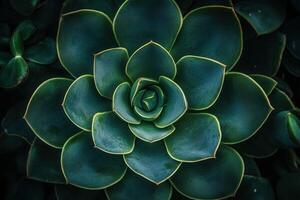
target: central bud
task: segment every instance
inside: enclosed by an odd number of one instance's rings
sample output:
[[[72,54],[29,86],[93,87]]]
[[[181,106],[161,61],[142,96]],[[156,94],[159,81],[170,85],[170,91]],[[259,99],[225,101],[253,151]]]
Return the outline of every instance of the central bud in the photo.
[[[136,80],[131,90],[131,96],[132,106],[136,114],[142,119],[146,121],[152,121],[156,119],[160,114],[163,109],[164,101],[164,95],[162,90],[159,86],[157,81],[149,79],[141,78],[137,80]]]
[[[142,104],[143,109],[148,112],[149,112],[155,109],[157,104],[157,100],[158,100],[156,92],[152,90],[146,90],[143,95],[141,104]]]

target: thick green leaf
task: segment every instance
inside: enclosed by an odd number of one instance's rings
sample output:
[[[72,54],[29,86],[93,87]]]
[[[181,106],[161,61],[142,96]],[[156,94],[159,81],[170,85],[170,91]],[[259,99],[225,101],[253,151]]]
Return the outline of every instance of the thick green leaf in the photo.
[[[54,30],[56,33],[56,28],[53,29],[53,27],[56,27],[58,22],[57,21],[61,14],[61,9],[63,2],[61,1],[48,1],[41,3],[37,10],[35,10],[35,11],[31,17],[31,18],[34,23],[34,24],[38,29],[43,31],[48,30]]]
[[[128,80],[125,73],[125,68],[128,58],[128,53],[126,49],[122,48],[115,48],[111,49],[105,50],[97,54],[95,54],[94,61],[94,71],[95,81],[96,87],[100,94],[103,96],[111,99],[114,91],[119,84]]]
[[[31,20],[25,20],[19,24],[15,30],[14,34],[20,34],[22,40],[25,41],[29,39],[35,32],[37,29]]]
[[[144,121],[142,123],[137,125],[131,124],[127,125],[129,126],[129,128],[134,135],[140,139],[146,142],[150,142],[151,143],[156,142],[164,138],[165,138],[171,134],[175,131],[175,127],[172,125],[169,126],[164,128],[159,128],[155,126],[152,122],[148,122]]]
[[[234,196],[242,180],[244,172],[244,166],[243,161],[239,154],[233,149],[229,147],[225,146],[221,146],[217,154],[216,159],[212,159],[200,162],[192,163],[186,163],[182,165],[175,175],[171,178],[171,182],[176,190],[186,197],[194,199],[221,199],[229,197]]]
[[[134,136],[129,129],[126,122],[125,122],[118,117],[112,112],[106,112],[100,113],[95,114],[93,119],[92,134],[94,143],[96,147],[105,152],[112,154],[127,154],[133,151],[135,140]]]
[[[28,48],[25,52],[24,57],[28,60],[35,63],[45,65],[50,64],[56,61],[57,57],[56,49],[55,45],[55,41],[51,38],[45,38],[45,39],[41,41],[35,45]]]
[[[231,6],[232,4],[231,0],[194,0],[194,7],[198,7],[210,5],[216,5]]]
[[[10,135],[1,134],[0,137],[0,154],[1,156],[6,154],[7,155],[11,154],[15,152],[19,149],[23,149],[21,148],[26,145],[26,143],[22,138]]]
[[[111,187],[106,189],[106,193],[109,200],[136,200],[140,199],[147,200],[168,200],[171,198],[172,192],[172,188],[170,184],[171,183],[165,182],[157,186],[132,172],[128,171],[122,180],[117,184]]]
[[[212,115],[205,113],[191,113],[183,116],[175,125],[176,129],[173,134],[166,138],[165,142],[168,152],[173,159],[183,162],[195,162],[217,157],[216,156],[217,150],[219,147],[221,140],[221,132],[220,125],[216,117]]]
[[[38,5],[39,1],[40,0],[9,0],[10,3],[13,8],[19,13],[23,15],[28,16],[32,14],[36,6]]]
[[[299,186],[300,188],[300,181],[299,183],[300,177],[300,173],[298,172],[294,172],[292,173],[288,173],[281,177],[277,184],[276,189],[277,196],[279,200],[295,200],[299,199],[300,193]]]
[[[257,132],[254,136],[234,146],[239,152],[244,154],[247,156],[254,158],[264,158],[269,157],[273,155],[277,152],[278,148],[276,145],[272,144],[271,139],[273,136],[273,132],[271,128],[273,125],[272,126],[272,122],[269,118],[266,122]],[[271,118],[272,114],[270,117]]]
[[[17,32],[14,32],[11,38],[10,43],[10,49],[11,51],[14,56],[22,56],[24,52],[23,40],[21,35],[20,32],[16,31]]]
[[[61,105],[66,91],[72,82],[72,80],[64,78],[54,78],[46,81],[41,84],[36,90],[32,96],[28,104],[26,112],[24,116],[25,120],[31,128],[34,133],[43,141],[49,145],[57,148],[61,148],[69,137],[70,137],[79,131],[70,121],[66,116]]]
[[[207,6],[205,7],[197,8],[185,16],[182,29],[172,50],[172,54],[175,58],[176,61],[186,55],[202,56],[216,60],[226,65],[228,71],[232,68],[240,57],[242,50],[242,32],[239,20],[232,8],[221,6]],[[222,23],[220,23],[220,19],[222,19]]]
[[[91,133],[82,132],[75,135],[68,140],[64,146],[62,152],[61,161],[63,172],[68,183],[75,186],[86,189],[102,189],[110,186],[116,183],[121,180],[124,175],[126,171],[126,166],[123,161],[121,156],[108,154],[94,147]]]
[[[258,35],[265,34],[272,32],[281,26],[285,18],[286,12],[286,2],[283,0],[258,0],[254,1],[250,0],[241,0],[236,3],[235,6],[236,11],[251,24],[252,27],[254,28]]]
[[[270,182],[266,179],[265,178],[252,176],[246,175],[244,177],[240,187],[235,197],[236,199],[247,200],[275,200],[275,195]]]
[[[296,118],[298,117],[291,113],[288,116],[288,128],[289,134],[291,138],[296,144],[300,145],[300,122],[299,118]]]
[[[164,76],[168,77],[172,79],[176,76],[176,65],[172,57],[166,49],[159,44],[152,41],[141,47],[135,51],[129,59],[126,68],[126,73],[130,79],[134,81],[137,79],[142,77],[151,79],[158,80],[160,76]]]
[[[217,101],[211,109],[212,114],[216,115],[219,120],[221,125],[222,135],[222,140],[224,143],[228,143],[232,144],[241,142],[249,138],[255,134],[257,130],[261,127],[266,120],[273,109],[265,93],[261,87],[252,79],[248,76],[244,74],[235,72],[231,72],[226,74],[224,83],[222,91]]]
[[[286,68],[288,72],[297,77],[300,77],[300,60],[299,60],[291,55],[292,54],[287,51],[286,50],[283,57],[283,61],[282,62],[285,67]]]
[[[39,182],[31,180],[26,178],[23,178],[17,182],[15,186],[16,187],[12,189],[11,193],[8,194],[8,200],[44,200],[47,195],[47,189],[45,185]]]
[[[185,56],[177,62],[177,69],[178,71],[175,80],[179,85],[185,93],[188,103],[189,109],[201,110],[210,107],[217,99],[221,91],[222,85],[224,80],[225,72],[225,65],[213,60],[206,58],[202,57],[190,56]]]
[[[89,73],[92,73],[93,69],[93,55],[103,50],[116,46],[115,41],[113,37],[112,25],[110,20],[107,15],[99,11],[91,10],[79,10],[62,15],[59,25],[57,40],[57,46],[58,56],[62,64],[65,68],[68,71],[74,76],[78,76]],[[81,31],[77,31],[79,26]]]
[[[245,73],[256,74],[260,74],[268,76],[275,76],[279,69],[281,62],[286,43],[286,38],[284,34],[276,32],[276,33],[255,37],[245,41],[243,52],[241,57],[234,70],[240,71]]]
[[[296,137],[300,137],[298,135],[294,135],[293,136],[294,132],[291,132],[289,128],[291,128],[290,125],[289,120],[291,117],[291,112],[287,111],[282,111],[278,113],[274,114],[270,120],[272,120],[272,125],[270,128],[271,133],[272,131],[272,135],[271,139],[274,145],[275,145],[282,148],[293,148],[298,146],[299,144],[296,138]],[[299,132],[295,133],[299,135]]]
[[[99,200],[100,197],[103,196],[103,190],[88,190],[76,187],[69,185],[55,185],[55,193],[57,200],[81,200],[85,199],[90,200]]]
[[[164,92],[166,99],[165,105],[161,114],[157,120],[153,122],[157,127],[162,128],[166,127],[174,123],[187,111],[188,105],[185,95],[182,90],[177,84],[167,77],[161,76],[159,79],[159,84]]]
[[[176,38],[182,24],[182,17],[179,8],[176,3],[172,0],[156,0],[146,1],[132,0],[130,1],[126,1],[119,9],[115,17],[113,25],[116,38],[120,46],[127,48],[130,54],[134,52],[137,48],[146,43],[150,41],[154,41],[157,42],[169,50],[172,46]]]
[[[15,56],[17,57],[12,58],[7,64],[0,68],[0,86],[6,88],[10,88],[15,87],[19,84],[27,77],[28,73],[28,66],[25,60],[20,56]]]
[[[131,124],[140,124],[141,121],[140,120],[136,114],[134,112],[131,106],[130,99],[130,90],[132,90],[128,82],[124,82],[117,87],[113,95],[113,100],[112,110],[122,119],[127,122]]]
[[[113,0],[100,0],[102,1],[96,0],[83,1],[81,0],[66,0],[64,4],[62,12],[65,13],[82,9],[88,9],[97,10],[102,12],[106,14],[112,19],[114,16],[117,10],[117,6],[114,4]]]
[[[63,103],[63,107],[66,114],[70,119],[73,123],[82,129],[87,131],[91,130],[93,117],[97,112],[111,111],[111,101],[104,98],[99,95],[95,87],[94,81],[94,77],[91,75],[83,75],[76,79],[71,85],[65,95]]]
[[[131,154],[124,155],[124,159],[128,167],[132,170],[137,174],[154,183],[159,184],[165,181],[175,173],[180,166],[181,163],[174,160],[167,154],[166,149],[162,141],[154,143],[146,143],[137,139],[135,148]]]
[[[284,28],[284,32],[286,33],[287,37],[287,48],[289,51],[295,58],[300,59],[300,36],[299,38],[300,30],[299,32],[300,27],[299,22],[300,24],[300,17],[296,17],[287,23]]]
[[[249,76],[254,79],[262,88],[267,95],[270,95],[274,88],[276,87],[277,83],[275,80],[267,76],[259,74],[254,74]]]
[[[35,137],[35,135],[30,128],[26,123],[26,122],[23,118],[25,112],[26,106],[26,104],[22,102],[22,103],[17,104],[11,108],[10,108],[1,122],[1,125],[5,134],[11,135],[18,136],[24,139],[29,143],[30,143],[30,145]]]
[[[277,112],[288,110],[291,110],[295,108],[295,107],[292,101],[291,100],[284,92],[277,88],[275,88],[269,96],[270,101],[272,105],[275,109],[276,113]]]
[[[65,179],[62,172],[60,163],[61,151],[61,150],[56,149],[44,143],[40,140],[36,138],[31,146],[28,156],[27,165],[27,176],[30,178],[40,181],[51,183],[65,183]]]
[[[244,162],[245,168],[244,176],[245,175],[250,175],[260,177],[261,175],[261,173],[255,160],[254,159],[244,155],[245,156],[242,156]]]

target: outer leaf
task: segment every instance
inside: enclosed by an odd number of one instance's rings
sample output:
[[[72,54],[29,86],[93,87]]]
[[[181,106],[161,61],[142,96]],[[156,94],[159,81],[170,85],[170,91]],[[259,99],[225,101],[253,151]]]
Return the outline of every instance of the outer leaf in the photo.
[[[250,40],[245,41],[245,46],[241,58],[234,69],[246,73],[255,74],[262,74],[268,76],[275,76],[279,69],[286,44],[286,39],[285,35],[277,32],[275,33],[261,36],[249,39]]]
[[[96,87],[100,94],[103,96],[111,99],[114,91],[119,84],[128,80],[125,73],[125,69],[126,63],[128,59],[128,53],[126,49],[122,48],[115,48],[111,49],[105,50],[99,53],[95,54],[94,61],[94,72]]]
[[[12,7],[19,13],[23,15],[28,16],[32,13],[39,2],[39,0],[11,0],[9,1]]]
[[[210,5],[219,5],[228,6],[232,6],[232,4],[231,0],[194,0],[195,4],[194,2],[194,7],[198,7]]]
[[[219,149],[216,159],[211,159],[206,161],[198,162],[190,164],[183,164],[176,174],[171,178],[171,182],[175,189],[183,195],[189,198],[196,199],[221,199],[230,197],[234,196],[242,180],[244,172],[244,166],[243,161],[239,154],[233,149],[229,147],[223,146]]]
[[[133,124],[140,124],[141,121],[133,111],[132,107],[131,109],[130,98],[129,100],[130,95],[130,91],[131,89],[129,83],[125,82],[124,82],[117,87],[113,95],[113,106],[112,110],[122,119],[127,122]]]
[[[151,144],[147,143],[137,140],[135,148],[131,154],[124,155],[124,159],[128,167],[136,173],[140,175],[150,181],[156,184],[159,184],[165,181],[174,174],[179,167],[181,163],[176,161],[169,157],[164,146],[163,142],[159,142]]]
[[[267,179],[260,177],[250,176],[246,175],[244,177],[240,187],[235,197],[235,198],[240,199],[246,200],[263,199],[273,200],[275,199],[275,195],[273,191],[272,187],[270,183]]]
[[[131,124],[127,125],[129,126],[129,128],[134,135],[140,139],[146,142],[150,142],[151,143],[156,142],[162,139],[167,137],[175,131],[175,127],[173,125],[163,128],[159,128],[155,126],[152,122],[148,122],[144,121],[142,123],[137,125]]]
[[[64,78],[54,78],[46,81],[41,84],[36,90],[32,96],[28,104],[26,112],[24,116],[25,120],[31,128],[34,133],[43,141],[49,145],[57,148],[61,148],[64,144],[67,139],[79,131],[69,120],[66,116],[61,106],[65,92],[72,82],[72,80]]]
[[[232,68],[240,57],[242,50],[242,33],[240,23],[232,8],[221,6],[205,6],[194,10],[185,16],[182,29],[172,50],[172,54],[176,61],[186,55],[193,55],[207,57],[218,61],[226,65],[228,71]],[[198,37],[201,36],[209,36],[209,40],[207,37]],[[220,19],[222,19],[222,23],[220,23]]]
[[[100,11],[108,15],[111,19],[113,18],[115,13],[117,10],[117,5],[116,7],[113,0],[100,0],[102,1],[96,0],[83,1],[81,0],[66,0],[63,7],[63,13],[65,13],[82,9],[91,9]]]
[[[300,145],[300,121],[294,114],[290,113],[288,116],[288,128],[289,134],[291,138],[296,144]]]
[[[60,20],[58,33],[57,38],[57,49],[59,58],[61,63],[67,71],[68,71],[74,76],[78,76],[89,73],[92,73],[93,69],[93,54],[112,47],[116,46],[113,36],[112,27],[111,22],[107,15],[101,12],[93,10],[78,10],[62,15]],[[77,31],[79,26],[82,31]]]
[[[69,88],[65,95],[63,103],[63,107],[66,114],[74,124],[84,130],[91,130],[92,122],[94,114],[98,112],[102,112],[111,110],[111,101],[108,100],[100,96],[97,91],[94,84],[94,80],[92,75],[83,75],[76,79]]]
[[[247,156],[242,156],[244,162],[245,168],[245,173],[243,174],[247,175],[259,177],[261,176],[261,173],[257,165],[255,160],[254,159]]]
[[[274,107],[277,113],[278,112],[282,111],[291,110],[295,108],[295,107],[292,101],[291,100],[284,92],[277,88],[275,88],[272,92],[269,97],[271,103]]]
[[[175,77],[176,71],[176,65],[172,57],[166,49],[159,44],[152,41],[141,47],[135,51],[129,59],[126,68],[126,73],[131,80],[135,80],[141,77],[157,80],[160,76],[164,76],[168,77],[172,79]]]
[[[173,0],[156,0],[146,1],[132,0],[130,1],[126,1],[119,9],[116,15],[113,23],[115,35],[118,42],[120,46],[127,48],[130,54],[142,45],[150,41],[154,41],[160,44],[169,50],[172,46],[182,25],[182,18],[179,7],[177,5]]]
[[[295,172],[293,173],[288,173],[281,177],[277,184],[276,189],[277,196],[279,200],[284,200],[288,199],[295,200],[299,198],[300,192],[299,188],[300,184],[299,182],[300,174],[299,172]]]
[[[28,66],[25,60],[20,56],[15,56],[17,57],[12,58],[9,62],[0,69],[0,86],[6,88],[11,88],[16,86],[22,82],[27,76],[28,72]]]
[[[262,88],[267,95],[270,95],[273,90],[276,87],[277,83],[278,82],[273,79],[269,77],[262,75],[258,74],[254,74],[249,76],[254,79]]]
[[[259,0],[255,1],[249,0],[243,0],[236,3],[235,8],[237,12],[249,22],[256,31],[258,35],[270,33],[280,27],[280,26],[283,22],[285,18],[286,12],[286,4],[284,0]]]
[[[81,133],[75,135],[69,139],[66,143],[63,148],[61,157],[61,161],[63,172],[68,183],[75,186],[86,189],[102,189],[110,186],[114,184],[120,180],[124,175],[126,171],[126,166],[120,156],[107,154],[95,148],[93,143],[92,138],[90,133],[81,132]],[[81,161],[79,166],[78,161]]]
[[[27,124],[23,118],[25,111],[26,107],[25,103],[22,102],[14,106],[10,109],[8,111],[3,119],[2,119],[1,123],[4,133],[8,134],[9,135],[13,135],[18,136],[24,139],[29,143],[31,144],[33,140],[35,137],[35,135]]]
[[[186,114],[180,121],[176,123],[176,129],[174,133],[164,140],[168,151],[168,152],[173,159],[183,162],[195,162],[212,158],[215,158],[217,150],[220,144],[221,140],[221,134],[220,125],[216,117],[212,115],[205,113],[195,113],[191,114]]]
[[[80,200],[84,199],[93,200],[99,200],[99,197],[103,196],[103,190],[88,190],[75,187],[68,185],[55,185],[55,194],[57,199],[60,200]]]
[[[220,122],[222,131],[222,140],[224,143],[228,143],[232,144],[241,142],[249,138],[255,134],[257,130],[261,127],[266,120],[273,109],[265,93],[261,87],[252,79],[248,76],[244,74],[233,72],[226,74],[222,91],[217,101],[211,109],[210,113],[211,112],[216,115]]]
[[[185,56],[177,62],[177,68],[178,72],[174,81],[179,84],[182,89],[185,93],[188,103],[189,109],[193,109],[198,110],[207,108],[211,106],[217,99],[221,91],[222,85],[224,80],[225,72],[225,65],[213,60],[206,58],[202,57],[190,56]]]
[[[28,60],[32,62],[44,65],[50,64],[56,61],[57,57],[57,55],[55,45],[55,41],[51,38],[45,38],[45,39],[41,41],[37,44],[27,49],[26,49],[24,57]]]
[[[31,180],[26,178],[22,178],[22,179],[18,181],[13,189],[13,192],[10,193],[9,196],[10,199],[14,199],[31,200],[41,200],[45,198],[47,191],[47,189],[44,184],[42,184],[39,182]]]
[[[27,176],[33,179],[46,182],[53,183],[65,183],[65,179],[62,172],[60,162],[61,150],[55,149],[48,145],[37,139],[35,139],[33,143],[29,152],[27,163]]]
[[[112,112],[107,112],[103,113],[99,113],[95,114],[93,119],[92,134],[95,145],[99,149],[111,154],[127,154],[131,152],[134,148],[135,138],[128,128],[127,123],[120,119]]]
[[[132,172],[128,171],[122,180],[117,184],[111,187],[106,189],[106,193],[109,200],[120,200],[118,199],[127,200],[139,199],[148,200],[168,200],[171,198],[172,192],[172,188],[170,184],[171,183],[165,182],[163,183],[158,186],[153,184]]]
[[[11,51],[14,56],[22,56],[24,52],[24,48],[22,35],[21,35],[20,31],[15,31],[12,36],[10,42],[10,47]],[[20,24],[19,28],[21,26]]]
[[[159,79],[159,83],[167,99],[165,103],[165,105],[162,112],[160,116],[154,123],[157,127],[162,128],[166,127],[176,122],[187,110],[188,106],[187,101],[185,95],[182,90],[177,84],[167,77],[161,76]]]
[[[300,60],[299,60],[295,58],[287,51],[285,51],[283,58],[283,64],[287,70],[288,72],[297,77],[300,77]]]
[[[300,17],[297,17],[288,22],[284,29],[287,36],[287,48],[289,51],[295,58],[300,59],[300,39],[299,35],[300,33],[299,28],[300,28],[299,24],[300,20]]]
[[[234,146],[239,152],[243,154],[252,158],[264,158],[269,157],[273,155],[277,152],[278,148],[276,145],[272,144],[271,139],[273,136],[273,132],[271,128],[273,125],[271,121],[267,120],[265,124],[261,127],[255,135],[249,139]]]
[[[298,146],[299,144],[297,138],[299,138],[299,132],[291,132],[290,128],[291,125],[289,121],[292,115],[289,111],[282,111],[278,113],[277,113],[271,118],[272,122],[272,126],[270,128],[273,134],[272,135],[271,139],[274,145],[275,145],[282,148],[293,148]]]

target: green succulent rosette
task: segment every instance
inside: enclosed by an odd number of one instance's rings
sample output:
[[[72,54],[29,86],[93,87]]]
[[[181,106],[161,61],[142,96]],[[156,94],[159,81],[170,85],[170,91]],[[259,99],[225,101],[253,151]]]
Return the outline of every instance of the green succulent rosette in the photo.
[[[105,189],[108,199],[171,199],[173,187],[184,196],[193,199],[221,199],[235,196],[245,173],[244,161],[232,145],[237,145],[253,137],[264,124],[273,109],[267,97],[275,88],[273,80],[263,75],[249,76],[244,73],[232,71],[241,56],[243,45],[243,35],[240,22],[233,8],[225,6],[207,6],[196,8],[183,17],[177,4],[172,0],[127,0],[116,9],[104,0],[89,4],[77,1],[66,1],[60,21],[57,37],[57,51],[61,64],[75,79],[60,77],[47,80],[38,87],[30,99],[24,118],[36,136],[32,143],[27,164],[27,176],[34,179],[57,184],[56,193],[61,198],[69,192],[76,189],[62,184],[69,184],[80,188],[74,194],[86,194],[86,189],[95,190]]]

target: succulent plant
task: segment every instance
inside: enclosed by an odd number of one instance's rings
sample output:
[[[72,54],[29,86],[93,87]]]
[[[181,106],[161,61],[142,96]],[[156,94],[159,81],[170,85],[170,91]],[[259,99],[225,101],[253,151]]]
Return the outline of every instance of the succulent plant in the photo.
[[[172,187],[186,197],[196,199],[216,199],[234,196],[240,185],[244,174],[244,163],[242,158],[232,145],[246,141],[256,133],[267,119],[273,109],[267,96],[274,88],[273,82],[266,76],[255,77],[232,71],[241,56],[243,45],[243,36],[240,22],[233,8],[225,6],[206,6],[194,9],[183,18],[180,9],[173,0],[127,0],[119,7],[115,16],[111,10],[104,6],[101,11],[88,8],[76,10],[75,2],[67,1],[64,13],[61,17],[57,37],[57,51],[61,63],[74,79],[59,77],[47,80],[38,87],[30,99],[24,118],[37,137],[33,142],[28,156],[27,175],[34,179],[55,183],[65,183],[89,190],[105,189],[108,199],[141,199],[169,199],[172,193]],[[64,189],[57,188],[58,193],[63,193]]]
[[[46,30],[53,27],[52,26],[57,19],[61,7],[59,1],[42,2],[37,0],[29,1],[19,1],[12,0],[8,1],[1,1],[1,18],[7,19],[0,23],[0,87],[6,89],[16,87],[28,77],[30,71],[38,65],[48,65],[54,63],[57,59],[55,44],[55,40],[51,36]],[[14,13],[13,17],[11,13],[7,13],[7,9]]]

